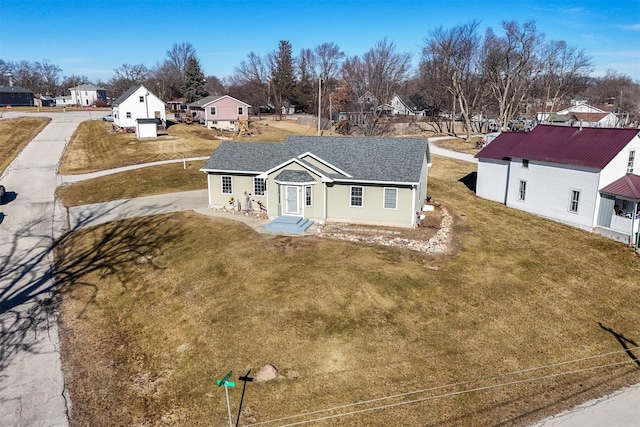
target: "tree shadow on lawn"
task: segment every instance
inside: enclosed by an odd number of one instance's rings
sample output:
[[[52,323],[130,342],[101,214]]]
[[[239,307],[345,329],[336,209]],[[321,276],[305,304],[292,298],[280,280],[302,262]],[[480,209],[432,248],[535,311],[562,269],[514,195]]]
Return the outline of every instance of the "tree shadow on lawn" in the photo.
[[[39,339],[46,335],[51,322],[56,322],[60,294],[78,287],[90,287],[94,289],[93,295],[84,305],[90,304],[96,292],[94,285],[84,280],[87,275],[98,271],[102,274],[116,275],[125,283],[133,276],[132,262],[141,257],[154,268],[162,268],[152,263],[159,248],[179,238],[180,230],[175,228],[168,233],[157,233],[160,222],[148,216],[124,221],[112,221],[103,226],[94,234],[92,243],[88,245],[75,244],[82,236],[85,225],[97,220],[96,216],[87,215],[71,229],[55,239],[45,234],[39,234],[33,230],[43,229],[41,220],[25,225],[10,241],[0,244],[0,276],[2,280],[0,284],[0,375],[19,352],[38,353]],[[165,207],[158,206],[159,213]],[[104,212],[97,215],[105,215],[110,212]]]

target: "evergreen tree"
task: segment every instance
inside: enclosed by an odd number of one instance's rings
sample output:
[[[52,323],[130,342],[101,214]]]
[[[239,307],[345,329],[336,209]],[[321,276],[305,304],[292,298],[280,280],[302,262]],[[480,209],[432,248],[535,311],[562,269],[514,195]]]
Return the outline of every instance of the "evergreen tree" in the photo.
[[[196,57],[192,55],[188,59],[185,68],[182,87],[183,95],[186,103],[191,103],[204,97],[208,96],[208,92],[205,89],[205,80],[203,72],[201,70],[200,64]]]
[[[293,102],[296,97],[296,84],[294,68],[294,60],[292,56],[292,45],[287,41],[283,40],[279,42],[279,49],[271,55],[271,87],[274,95],[276,107],[279,111],[284,104]]]

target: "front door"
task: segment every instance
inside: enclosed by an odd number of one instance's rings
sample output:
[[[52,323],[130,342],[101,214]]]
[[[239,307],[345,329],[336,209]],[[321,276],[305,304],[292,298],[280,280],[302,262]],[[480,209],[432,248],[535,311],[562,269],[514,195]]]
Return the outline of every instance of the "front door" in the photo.
[[[287,186],[285,194],[286,194],[285,207],[285,213],[289,215],[299,215],[298,187],[294,186]]]

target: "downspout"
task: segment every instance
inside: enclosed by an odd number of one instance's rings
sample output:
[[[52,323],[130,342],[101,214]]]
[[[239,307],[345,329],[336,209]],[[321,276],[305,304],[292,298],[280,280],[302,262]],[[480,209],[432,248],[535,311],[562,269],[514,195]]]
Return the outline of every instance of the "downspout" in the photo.
[[[506,182],[504,198],[504,205],[507,206],[508,196],[509,185],[510,179],[511,157],[509,160],[507,167],[507,171]]]
[[[207,191],[208,193],[208,205],[210,209],[212,207],[211,188],[211,181],[210,183],[211,178],[211,174],[207,173],[208,185]]]
[[[412,207],[410,221],[410,227],[414,227],[416,223],[415,217],[416,207],[416,187],[414,184],[412,187]]]
[[[638,246],[638,239],[636,235],[634,234],[636,218],[636,214],[638,207],[638,202],[634,200],[634,206],[632,212],[631,221],[630,246],[637,250]]]
[[[323,181],[323,222],[326,223],[327,217],[327,183]]]
[[[265,183],[266,201],[266,206],[267,220],[269,217],[269,195],[270,191],[268,189],[268,178],[265,178]]]

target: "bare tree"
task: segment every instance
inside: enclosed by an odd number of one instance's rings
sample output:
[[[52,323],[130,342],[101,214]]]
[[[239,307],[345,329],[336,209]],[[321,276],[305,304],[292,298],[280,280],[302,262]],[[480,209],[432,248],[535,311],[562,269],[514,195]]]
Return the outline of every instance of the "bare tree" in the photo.
[[[544,46],[541,53],[543,70],[539,79],[539,98],[543,100],[543,111],[554,111],[554,107],[568,96],[572,96],[585,90],[589,74],[592,70],[592,63],[590,58],[581,50],[576,47],[567,45],[566,41],[551,41]]]
[[[329,43],[322,43],[314,48],[312,58],[309,62],[315,71],[312,77],[315,83],[320,78],[322,79],[321,94],[323,112],[330,108],[332,101],[330,98],[338,85],[338,80],[340,71],[345,54],[334,42]]]
[[[241,61],[239,65],[234,68],[234,74],[228,78],[229,92],[230,94],[252,105],[255,111],[260,115],[260,106],[266,106],[269,102],[269,82],[270,78],[268,68],[265,60],[254,52],[250,52],[245,60]]]
[[[487,30],[484,43],[484,55],[482,66],[485,79],[498,106],[498,116],[502,129],[506,129],[510,119],[517,116],[521,105],[528,96],[538,76],[543,70],[542,62],[537,55],[537,49],[543,40],[543,35],[539,33],[533,21],[527,22],[521,26],[516,21],[509,21],[502,24],[505,36],[499,37],[491,29]]]
[[[56,65],[45,59],[41,62],[36,63],[38,72],[40,75],[40,85],[39,89],[41,93],[50,95],[56,93],[57,88],[60,81],[60,72],[62,71],[60,67]]]
[[[471,118],[475,105],[481,94],[480,74],[477,68],[480,43],[480,38],[477,32],[479,22],[473,21],[467,24],[447,29],[440,27],[431,32],[430,38],[426,40],[422,55],[423,72],[432,73],[438,77],[431,82],[450,95],[453,104],[451,110],[451,117],[454,118],[455,111],[459,110],[464,121],[467,141],[471,141],[472,129]]]
[[[123,94],[127,90],[136,84],[144,84],[149,76],[149,71],[145,65],[141,64],[134,65],[124,64],[121,67],[114,69],[114,76],[110,79],[108,83],[111,94],[116,98]]]
[[[174,43],[171,49],[166,52],[167,61],[181,76],[184,74],[189,57],[193,56],[196,57],[196,50],[190,42],[184,42],[180,43]]]
[[[370,135],[381,134],[385,132],[385,127],[380,125],[380,118],[384,111],[383,105],[390,103],[391,99],[409,76],[411,57],[410,53],[398,53],[394,44],[385,38],[361,57],[356,56],[346,59],[342,66],[341,86],[349,90],[351,109],[355,106],[358,110],[358,117],[356,126],[360,128],[364,135]]]

